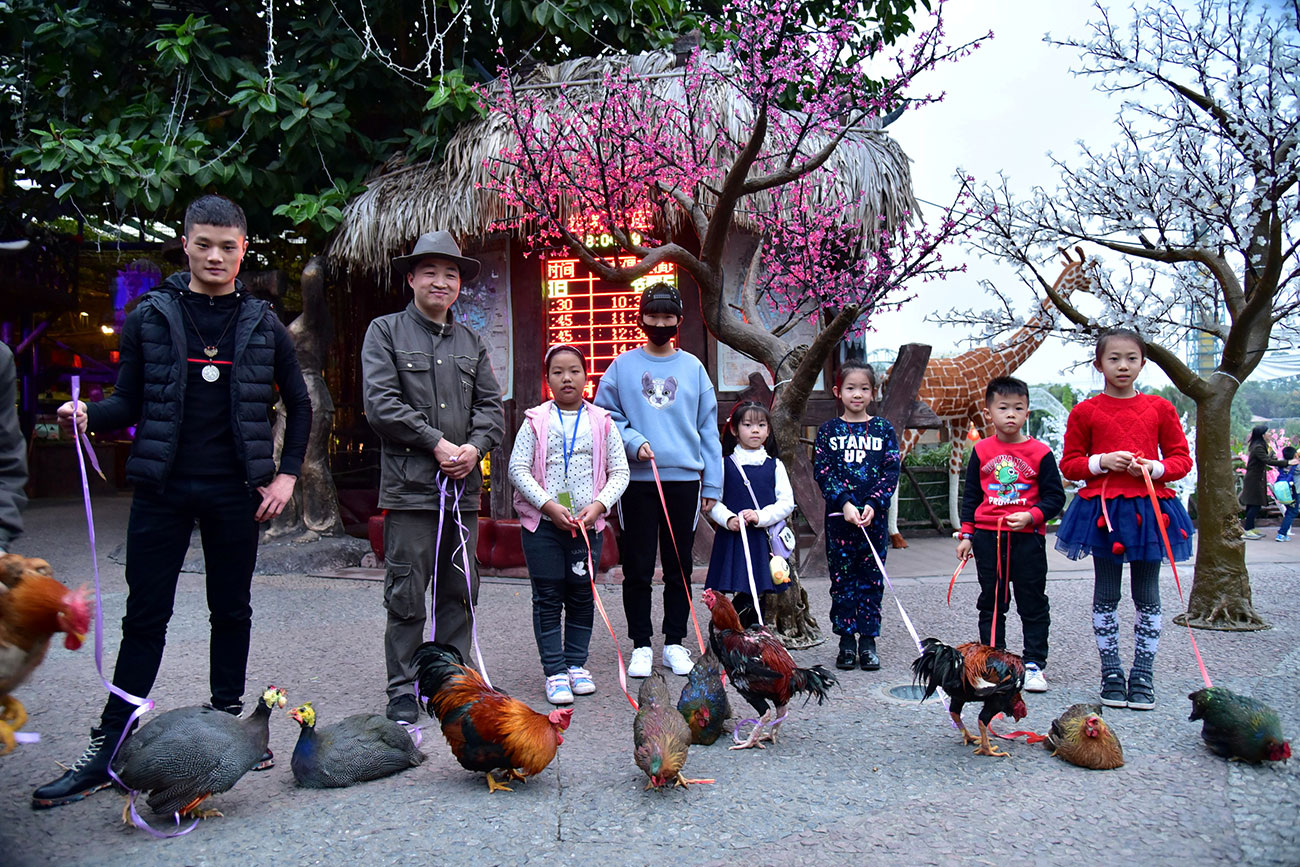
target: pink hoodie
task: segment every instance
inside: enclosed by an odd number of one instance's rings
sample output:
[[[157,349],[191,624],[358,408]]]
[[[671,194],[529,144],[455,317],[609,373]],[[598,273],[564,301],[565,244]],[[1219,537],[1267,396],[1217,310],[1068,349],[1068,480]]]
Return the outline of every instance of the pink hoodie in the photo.
[[[581,407],[587,411],[591,423],[593,443],[592,459],[593,463],[593,498],[601,492],[605,485],[607,477],[606,456],[606,445],[611,417],[607,411],[584,400]],[[547,434],[553,401],[547,401],[526,411],[526,425],[531,426],[536,442],[531,470],[532,477],[544,488],[548,438]],[[531,505],[516,489],[512,498],[522,526],[531,532],[535,532],[542,518],[540,510]],[[603,516],[595,522],[593,529],[597,533],[603,532],[606,520]]]

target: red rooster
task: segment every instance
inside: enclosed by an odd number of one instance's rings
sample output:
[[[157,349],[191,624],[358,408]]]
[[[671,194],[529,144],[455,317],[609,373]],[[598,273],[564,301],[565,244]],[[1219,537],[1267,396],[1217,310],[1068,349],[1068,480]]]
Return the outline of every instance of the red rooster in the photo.
[[[24,682],[45,657],[52,635],[61,632],[66,633],[65,646],[72,651],[80,648],[89,629],[90,607],[84,591],[72,591],[53,578],[49,564],[42,559],[6,554],[0,557],[0,755],[11,753],[16,743],[13,733],[26,722],[27,714],[21,703],[9,693]]]
[[[961,731],[965,744],[980,743],[974,754],[985,756],[1006,756],[1010,755],[990,745],[987,726],[998,713],[1009,713],[1018,721],[1028,714],[1020,693],[1026,676],[1022,660],[1016,655],[974,642],[965,643],[954,648],[930,637],[922,641],[923,653],[913,664],[914,682],[926,684],[922,701],[932,695],[941,687],[950,698],[950,715]],[[978,719],[981,734],[978,739],[971,735],[964,725],[961,714],[964,703],[983,702]]]
[[[486,772],[489,791],[512,791],[505,783],[511,780],[525,781],[527,777],[538,774],[551,763],[571,721],[572,708],[557,709],[546,715],[540,714],[521,702],[487,685],[476,671],[463,665],[459,652],[454,647],[426,641],[416,651],[413,660],[418,670],[418,687],[425,697],[428,712],[439,719],[442,731],[455,757],[465,769]],[[493,770],[504,771],[500,781],[494,778]]]
[[[764,627],[756,625],[744,630],[732,604],[727,598],[707,588],[702,599],[711,611],[710,644],[736,690],[762,717],[745,743],[731,746],[732,749],[761,748],[764,739],[776,742],[776,735],[791,698],[801,693],[816,697],[820,705],[838,680],[821,665],[799,669],[781,642]],[[771,732],[763,736],[763,729],[770,724]],[[773,714],[768,703],[776,707]]]

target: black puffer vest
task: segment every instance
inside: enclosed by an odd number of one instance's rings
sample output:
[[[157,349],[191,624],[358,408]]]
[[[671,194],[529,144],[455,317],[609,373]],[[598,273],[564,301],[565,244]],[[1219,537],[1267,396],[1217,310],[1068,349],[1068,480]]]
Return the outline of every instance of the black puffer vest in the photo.
[[[129,481],[160,488],[172,472],[175,461],[187,381],[185,368],[187,343],[179,293],[188,291],[189,273],[183,272],[170,276],[161,288],[145,295],[139,305],[142,388],[141,415],[125,470]],[[268,483],[276,473],[270,412],[275,402],[275,314],[267,302],[244,294],[236,323],[234,359],[230,378],[232,422],[236,451],[244,464],[246,482],[255,487]]]

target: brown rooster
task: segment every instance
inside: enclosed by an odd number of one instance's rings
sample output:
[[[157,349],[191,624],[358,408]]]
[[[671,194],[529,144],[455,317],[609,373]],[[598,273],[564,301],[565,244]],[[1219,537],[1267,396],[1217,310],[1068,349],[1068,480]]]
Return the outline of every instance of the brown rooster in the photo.
[[[1114,769],[1123,766],[1124,762],[1122,749],[1119,740],[1102,718],[1102,707],[1098,704],[1079,703],[1071,706],[1053,722],[1044,744],[1051,754],[1080,767],[1098,770]]]
[[[477,672],[465,666],[458,651],[449,645],[426,642],[416,650],[413,661],[418,671],[418,687],[425,697],[428,712],[439,719],[443,734],[458,762],[467,770],[486,772],[489,791],[512,791],[505,783],[511,780],[525,781],[527,777],[538,774],[551,763],[571,721],[572,708],[557,709],[546,715],[540,714],[521,702],[486,684]],[[494,778],[493,770],[503,771],[501,782]]]
[[[838,680],[821,665],[799,669],[782,643],[763,626],[756,625],[744,630],[732,603],[724,596],[706,588],[702,598],[711,611],[710,644],[736,690],[760,714],[761,720],[744,744],[734,745],[730,749],[762,748],[761,740],[776,742],[776,735],[791,698],[796,695],[816,696],[820,705]],[[764,735],[763,729],[770,725],[772,730]]]
[[[1028,714],[1021,695],[1025,677],[1023,661],[1016,655],[974,642],[965,643],[954,648],[930,637],[922,642],[923,653],[913,664],[914,682],[926,685],[922,701],[942,688],[950,699],[949,713],[962,733],[965,744],[979,743],[975,755],[1004,757],[1010,755],[990,745],[987,726],[998,713],[1009,713],[1018,721]],[[981,735],[978,739],[971,735],[964,725],[961,714],[964,703],[982,702],[983,706],[978,718]]]
[[[53,578],[49,564],[44,560],[6,554],[0,557],[0,756],[12,752],[16,742],[13,733],[25,724],[28,715],[21,703],[10,693],[24,682],[45,657],[52,635],[61,632],[66,633],[65,648],[79,650],[89,629],[91,608],[84,590],[72,591]]]
[[[638,695],[638,708],[633,724],[635,764],[649,777],[645,789],[658,789],[670,784],[683,787],[703,781],[686,779],[682,774],[692,737],[691,729],[683,716],[674,706],[662,671],[656,669],[641,685]]]

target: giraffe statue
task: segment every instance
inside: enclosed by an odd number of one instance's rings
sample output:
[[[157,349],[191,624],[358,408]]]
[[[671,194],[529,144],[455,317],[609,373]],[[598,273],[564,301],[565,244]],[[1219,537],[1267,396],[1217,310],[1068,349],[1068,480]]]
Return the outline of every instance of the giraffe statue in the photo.
[[[1033,354],[1051,331],[1057,312],[1050,298],[1045,295],[1035,316],[1002,343],[991,347],[981,347],[951,357],[931,358],[916,399],[929,405],[943,423],[951,446],[948,463],[949,481],[949,518],[952,528],[960,525],[958,493],[962,467],[963,445],[972,424],[984,437],[992,433],[982,413],[984,394],[988,382],[995,377],[1010,375]],[[1064,250],[1065,266],[1053,287],[1063,298],[1075,291],[1087,292],[1091,282],[1091,267],[1085,267],[1085,258],[1080,248],[1078,261],[1074,261]],[[898,529],[898,490],[890,502],[888,524],[892,548],[908,547]],[[904,459],[921,437],[921,430],[907,428],[900,438],[900,460]]]

